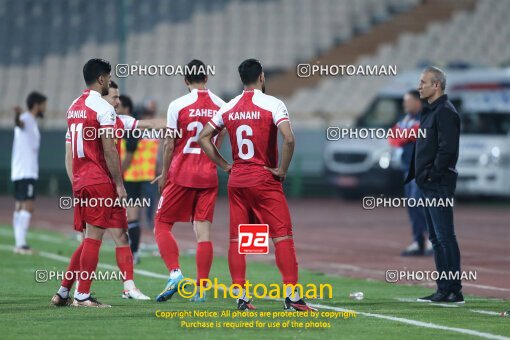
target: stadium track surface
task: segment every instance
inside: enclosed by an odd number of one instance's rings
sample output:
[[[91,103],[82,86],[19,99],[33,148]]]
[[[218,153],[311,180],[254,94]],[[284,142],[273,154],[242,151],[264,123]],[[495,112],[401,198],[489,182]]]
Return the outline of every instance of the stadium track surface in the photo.
[[[381,208],[363,211],[361,201],[347,201],[327,199],[308,200],[290,200],[289,204],[293,220],[298,259],[301,267],[330,274],[385,281],[385,270],[434,270],[434,263],[431,257],[412,258],[399,256],[401,250],[409,244],[411,239],[411,232],[405,209]],[[473,270],[477,271],[477,281],[463,282],[465,293],[486,297],[510,299],[510,254],[509,250],[510,236],[508,225],[510,218],[510,210],[507,202],[498,204],[478,203],[458,203],[455,209],[456,231],[462,254],[462,270]],[[32,220],[36,227],[54,230],[72,234],[72,210],[59,210],[58,198],[39,197],[36,202],[36,211]],[[224,198],[220,198],[217,203],[212,236],[215,248],[215,255],[226,256],[228,243],[228,201]],[[192,252],[195,248],[195,238],[190,223],[177,223],[173,229],[182,253]],[[0,199],[0,223],[11,225],[13,201],[11,197],[3,196]],[[150,230],[144,229],[142,243],[154,243],[154,238]],[[274,262],[274,255],[265,256],[251,256],[250,260]],[[400,282],[419,284],[434,287],[435,282]]]

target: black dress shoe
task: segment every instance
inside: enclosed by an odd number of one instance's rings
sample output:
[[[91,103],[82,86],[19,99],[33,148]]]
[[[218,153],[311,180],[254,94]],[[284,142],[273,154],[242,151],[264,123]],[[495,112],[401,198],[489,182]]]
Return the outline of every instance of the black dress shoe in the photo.
[[[447,296],[448,298],[449,293],[444,292],[440,292],[438,291],[435,296],[431,298],[431,302],[446,302]]]
[[[446,298],[448,294],[444,292],[438,291],[428,296],[420,298],[417,299],[418,302],[441,302]]]
[[[458,293],[450,292],[447,296],[443,302],[452,303],[461,304],[465,303],[462,292],[456,292]]]

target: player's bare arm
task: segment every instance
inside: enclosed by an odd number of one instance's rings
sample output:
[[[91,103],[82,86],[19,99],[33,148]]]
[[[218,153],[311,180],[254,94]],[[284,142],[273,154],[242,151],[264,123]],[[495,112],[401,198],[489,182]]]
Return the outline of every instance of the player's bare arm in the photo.
[[[72,170],[72,156],[71,143],[64,143],[66,144],[65,149],[65,164],[66,172],[71,183],[72,183],[73,179]]]
[[[209,124],[206,124],[200,134],[198,142],[204,152],[211,160],[225,171],[228,172],[230,171],[232,166],[227,162],[219,152],[215,144],[213,143],[212,138],[218,134],[218,131]]]
[[[225,129],[223,129],[217,136],[215,145],[218,149],[220,148],[227,133]]]
[[[132,152],[126,151],[126,153],[121,165],[122,171],[123,174],[129,167],[130,166],[133,159],[134,153]]]
[[[295,137],[289,122],[286,121],[279,124],[278,129],[283,138],[282,155],[280,165],[278,168],[270,168],[266,167],[272,174],[280,179],[280,181],[284,181],[290,165],[292,158],[294,150],[295,142]]]
[[[115,183],[118,197],[122,200],[127,198],[127,194],[124,187],[120,169],[119,156],[115,144],[115,139],[104,135],[101,136],[101,140],[104,152],[104,157],[109,171]]]
[[[15,115],[15,125],[18,127],[22,128],[24,127],[24,123],[20,118],[22,111],[21,107],[20,106],[16,106],[13,108]]]
[[[170,166],[174,151],[175,143],[175,139],[171,137],[167,137],[165,140],[164,144],[163,157],[163,165],[161,174],[154,180],[158,180],[158,184],[159,192],[161,193],[166,182],[167,178],[167,174]]]

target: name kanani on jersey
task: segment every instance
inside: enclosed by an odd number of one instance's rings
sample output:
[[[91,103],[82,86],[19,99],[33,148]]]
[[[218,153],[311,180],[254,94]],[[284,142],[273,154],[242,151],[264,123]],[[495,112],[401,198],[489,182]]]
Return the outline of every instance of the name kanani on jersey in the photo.
[[[283,102],[276,98],[265,94],[258,90],[247,90],[222,107],[209,123],[217,130],[227,129],[232,147],[233,164],[230,175],[228,185],[235,187],[251,187],[267,181],[276,181],[272,175],[264,166],[275,168],[278,164],[278,155],[277,138],[278,126],[282,123],[289,120],[289,114]]]

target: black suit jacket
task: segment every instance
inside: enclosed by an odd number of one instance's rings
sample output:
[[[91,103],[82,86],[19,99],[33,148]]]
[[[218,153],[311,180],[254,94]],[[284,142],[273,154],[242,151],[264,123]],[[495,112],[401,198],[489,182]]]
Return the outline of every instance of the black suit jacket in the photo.
[[[447,95],[443,95],[430,104],[425,103],[420,120],[420,129],[424,129],[426,134],[425,138],[418,138],[415,145],[408,175],[406,179],[406,183],[415,178],[418,185],[422,187],[430,186],[436,183],[455,188],[456,184],[457,176],[456,164],[458,159],[459,149],[460,125],[460,118],[454,106],[448,99]]]

